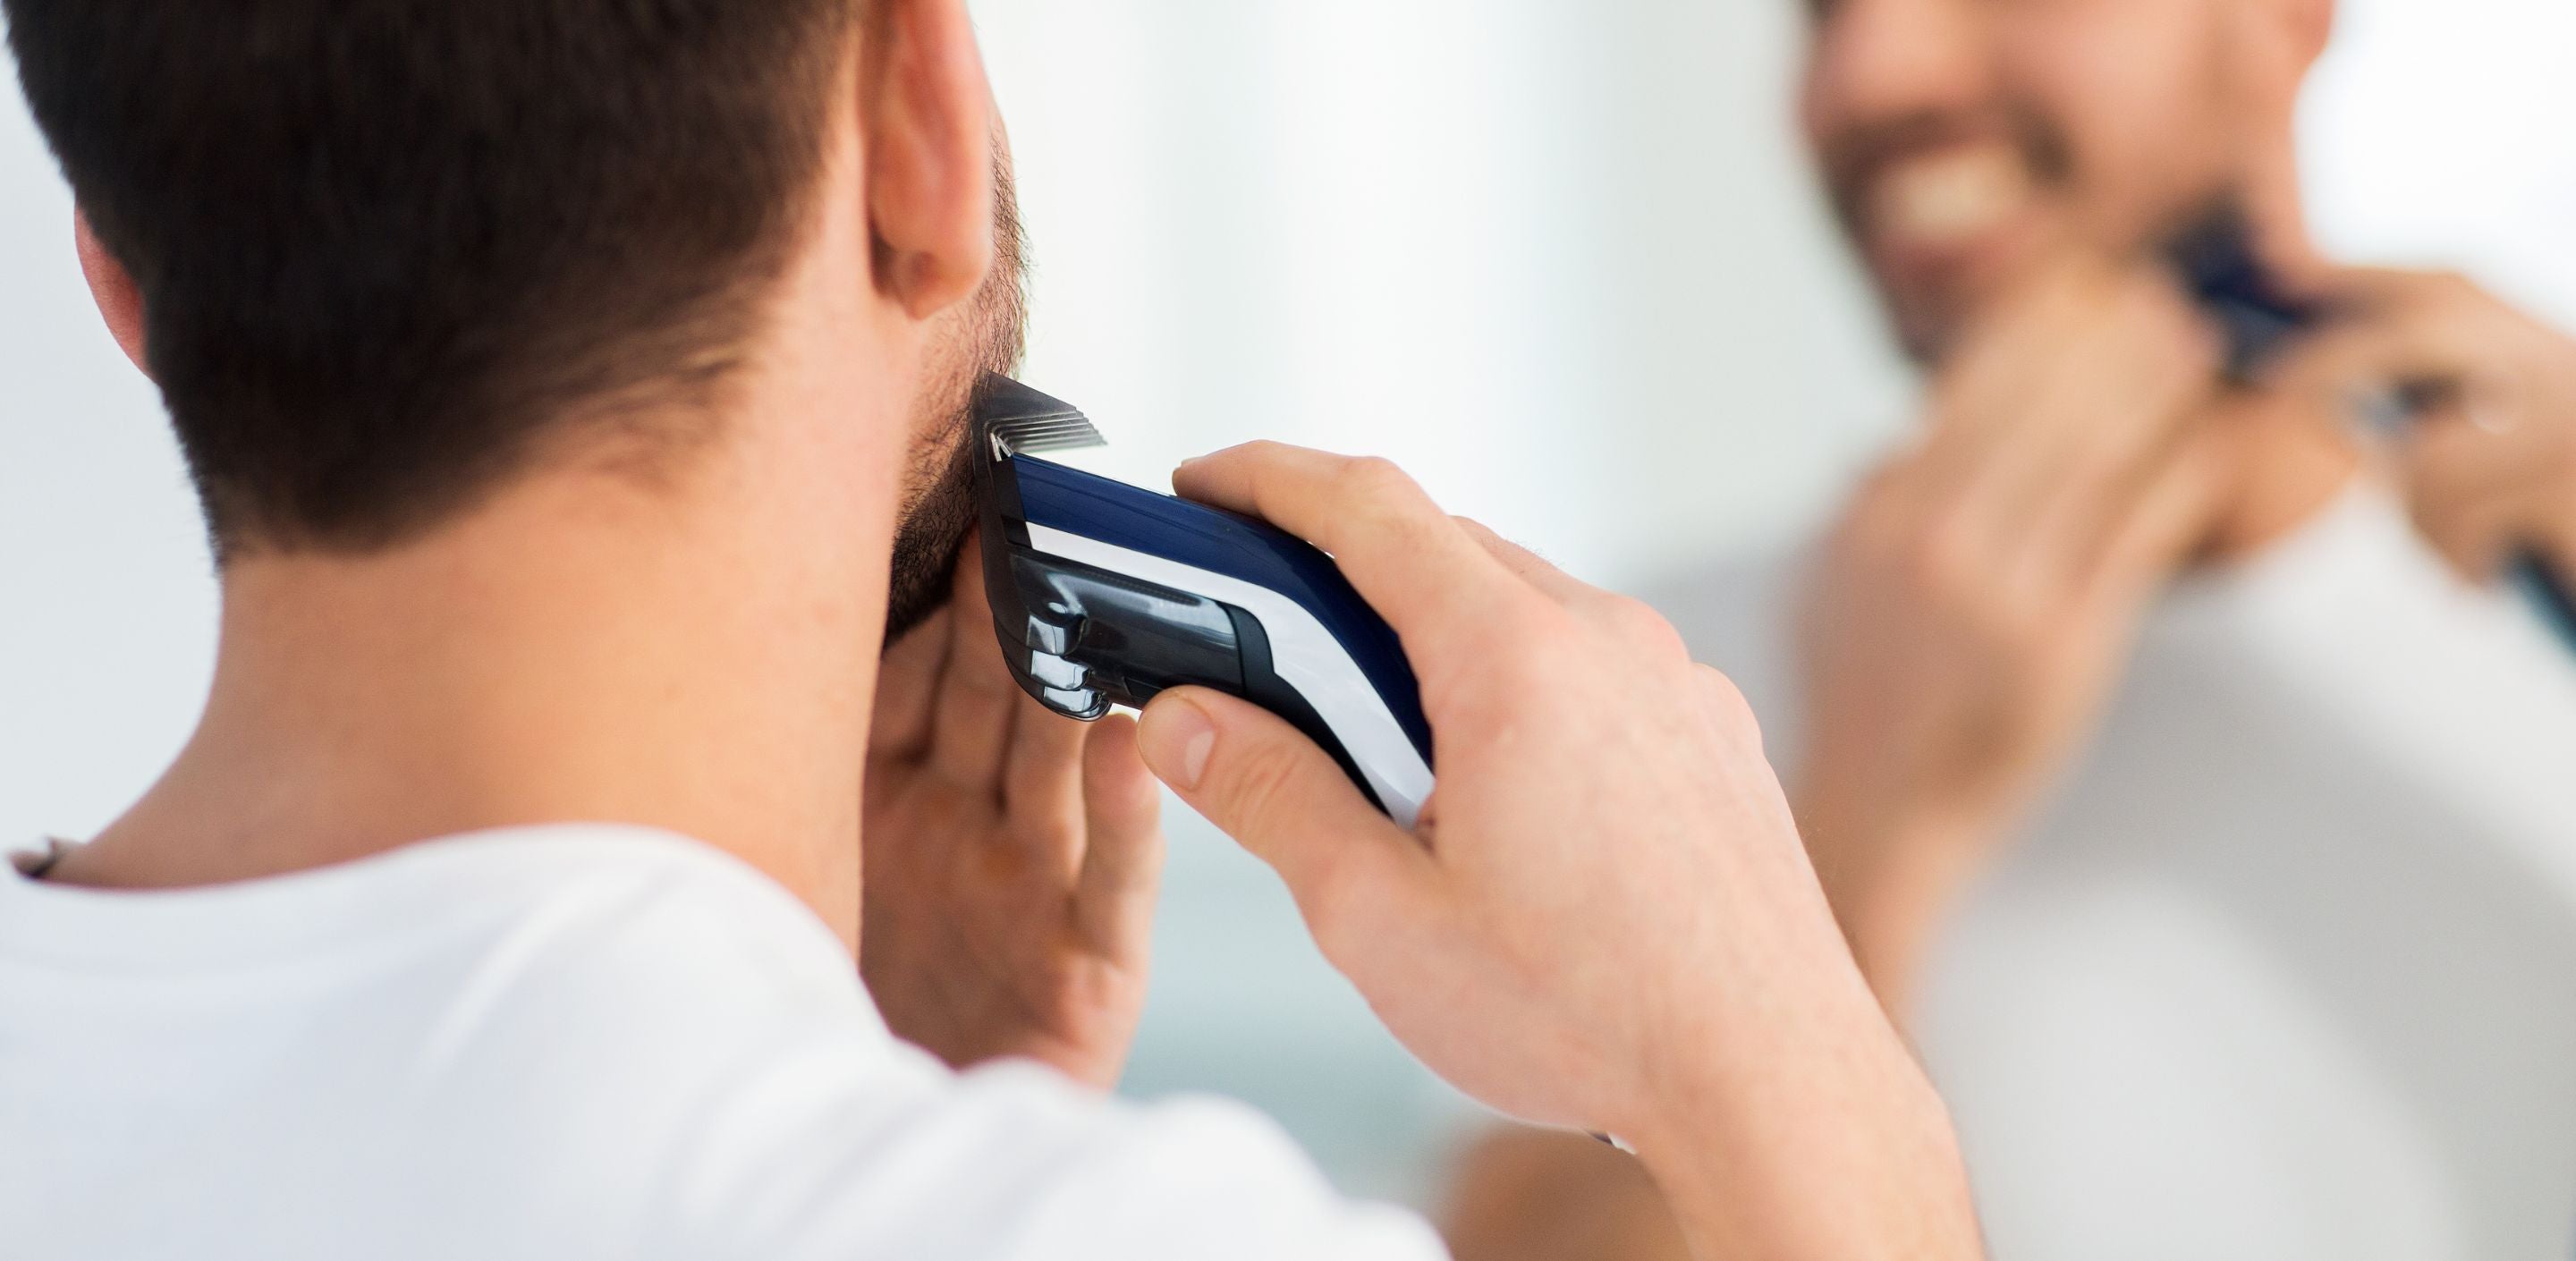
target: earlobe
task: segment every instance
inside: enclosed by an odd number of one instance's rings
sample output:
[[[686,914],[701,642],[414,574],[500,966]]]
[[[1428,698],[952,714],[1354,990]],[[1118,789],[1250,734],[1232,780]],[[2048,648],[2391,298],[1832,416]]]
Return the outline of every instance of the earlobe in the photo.
[[[85,214],[75,210],[75,248],[95,302],[113,337],[138,370],[151,377],[146,349],[144,301],[128,269],[108,251],[92,231]]]
[[[2240,74],[2249,76],[2245,104],[2261,121],[2245,133],[2240,161],[2245,180],[2240,195],[2266,263],[2294,286],[2320,283],[2330,267],[2309,236],[2298,172],[2295,120],[2301,88],[2332,34],[2337,0],[2273,0],[2267,5],[2250,5],[2240,10],[2249,24],[2239,28]]]
[[[2304,69],[2314,64],[2323,54],[2332,37],[2339,0],[2285,0],[2285,16],[2300,65]]]
[[[977,292],[993,264],[993,137],[990,93],[963,0],[882,0],[881,16],[868,33],[879,45],[865,52],[871,63],[860,104],[865,132],[870,225],[882,264],[877,284],[915,320],[930,319]]]

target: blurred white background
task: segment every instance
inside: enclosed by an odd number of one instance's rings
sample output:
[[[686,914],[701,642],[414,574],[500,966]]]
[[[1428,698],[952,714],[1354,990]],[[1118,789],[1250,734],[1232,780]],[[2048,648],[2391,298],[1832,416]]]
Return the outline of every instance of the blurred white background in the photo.
[[[1032,381],[1088,407],[1118,444],[1092,464],[1146,482],[1186,455],[1257,435],[1396,456],[1444,498],[1582,572],[1620,585],[1797,530],[1903,421],[1908,384],[1826,227],[1790,130],[1787,94],[1802,19],[1791,0],[977,0],[992,70],[1013,129],[1038,264]],[[139,791],[185,736],[210,670],[215,592],[185,479],[151,392],[127,367],[92,315],[70,248],[68,200],[12,89],[0,105],[0,840],[90,833]],[[2354,259],[2456,266],[2562,322],[2576,324],[2576,147],[2563,139],[2576,114],[2576,8],[2563,0],[2347,0],[2340,39],[2309,100],[2307,160],[2313,205],[2327,242]],[[1356,1191],[1420,1199],[1428,1162],[1466,1111],[1409,1063],[1314,955],[1266,874],[1194,820],[1178,820],[1157,991],[1130,1088],[1222,1090],[1270,1107]]]

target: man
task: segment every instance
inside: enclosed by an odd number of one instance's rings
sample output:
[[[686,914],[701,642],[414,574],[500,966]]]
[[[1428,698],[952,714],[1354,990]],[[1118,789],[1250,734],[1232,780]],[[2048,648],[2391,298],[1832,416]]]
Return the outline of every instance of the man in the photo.
[[[2131,0],[1993,5],[1967,0],[1816,0],[1802,111],[1835,210],[1928,382],[1916,437],[1859,489],[1824,542],[1788,565],[1696,578],[1666,603],[1703,652],[1743,681],[1796,785],[1797,814],[1858,955],[1894,1011],[1912,1016],[1960,1123],[1999,1256],[2565,1256],[2576,1228],[2576,782],[2576,661],[2515,601],[2483,588],[2518,551],[2576,577],[2576,345],[2454,278],[2341,268],[2317,256],[2299,214],[2292,110],[2333,22],[2332,0]],[[2265,264],[2330,317],[2250,384],[2222,380],[2222,348],[2161,257],[2169,239],[2224,207],[2247,218]],[[1461,1210],[1461,1256],[1537,1255],[1479,1248],[1505,1185],[1539,1186],[1553,1150],[1567,1185],[1596,1154],[1519,1136],[1479,1154]],[[2355,401],[2405,383],[2434,404],[2367,472]],[[1983,868],[2007,858],[1943,953],[1931,948]]]
[[[1841,944],[1740,698],[1644,607],[1591,590],[1435,506],[1389,465],[1261,445],[1191,463],[1178,489],[1314,537],[1404,636],[1439,740],[1441,789],[1418,832],[1398,830],[1290,726],[1222,695],[1175,691],[1131,727],[1056,728],[996,682],[968,580],[944,620],[930,608],[956,542],[957,407],[1010,331],[990,281],[996,217],[989,101],[962,0],[404,3],[270,0],[217,12],[172,0],[6,0],[22,82],[82,207],[81,251],[107,323],[169,403],[223,559],[221,661],[200,730],[159,784],[94,841],[28,854],[0,890],[0,1211],[12,1256],[1428,1257],[1437,1245],[1403,1216],[1340,1204],[1271,1129],[1223,1105],[1117,1106],[1031,1058],[1103,1081],[1126,1035],[1154,848],[1140,761],[1283,874],[1321,945],[1414,1050],[1465,1089],[1529,1119],[1619,1134],[1642,1154],[1709,1255],[1969,1257],[1978,1245],[1945,1119]],[[1022,1057],[959,1075],[887,1033],[861,968],[907,1027],[955,1060]],[[1593,662],[1582,696],[1547,686],[1567,659]],[[878,665],[888,618],[923,624]]]

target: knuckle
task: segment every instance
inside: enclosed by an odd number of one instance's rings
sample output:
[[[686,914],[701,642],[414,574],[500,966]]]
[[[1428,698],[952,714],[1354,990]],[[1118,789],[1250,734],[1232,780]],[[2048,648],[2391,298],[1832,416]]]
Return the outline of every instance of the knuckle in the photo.
[[[2410,506],[2409,518],[2420,533],[2437,543],[2451,535],[2457,514],[2455,505],[2432,497],[2418,496]]]
[[[1905,569],[1913,563],[1921,545],[1918,530],[1904,501],[1893,492],[1862,503],[1835,535],[1831,547],[1850,562],[1883,572]]]
[[[2212,322],[2202,316],[2171,281],[2160,280],[2138,282],[2129,289],[2122,306],[2121,319],[2131,334],[2131,341],[2166,358],[2183,358],[2206,352],[2213,353],[2220,339]]]
[[[1518,692],[1557,673],[1571,653],[1565,643],[1569,637],[1554,617],[1542,609],[1515,628],[1501,621],[1494,622],[1486,647],[1488,670],[1499,680],[1508,683],[1512,692]]]
[[[2546,440],[2539,461],[2540,470],[2560,487],[2562,494],[2576,495],[2576,424],[2563,424],[2556,427]]]
[[[1865,511],[1895,502],[1902,496],[1909,475],[1919,462],[1919,456],[1913,453],[1881,461],[1861,479],[1855,499],[1861,511]],[[1931,423],[1935,427],[1949,422],[1950,417],[1943,415],[1934,417]]]
[[[1644,601],[1622,595],[1606,595],[1600,598],[1598,614],[1622,640],[1664,659],[1687,658],[1688,650],[1682,635],[1662,613]]]
[[[1955,576],[1956,564],[1945,550],[1927,539],[1905,548],[1895,558],[1894,575],[1911,597],[1921,603],[1935,603],[1943,601],[1956,582]]]
[[[1297,874],[1296,897],[1305,919],[1319,928],[1347,924],[1355,916],[1356,883],[1351,873],[1352,865],[1339,846],[1325,845],[1305,858]]]
[[[1439,512],[1412,477],[1391,461],[1382,457],[1351,457],[1334,471],[1337,486],[1351,516],[1356,517],[1369,533],[1394,539],[1411,549],[1426,546],[1431,530],[1451,524],[1447,515]]]
[[[2166,353],[2168,358],[2186,365],[2197,375],[2213,372],[2226,355],[2226,338],[2213,322],[2198,317],[2187,308],[2177,306],[2165,325]]]
[[[1869,566],[1886,561],[1893,550],[1890,545],[1896,531],[1892,527],[1893,508],[1883,499],[1874,497],[1858,502],[1825,540],[1825,552],[1828,558],[1844,566]]]
[[[1507,724],[1537,697],[1554,693],[1553,683],[1564,675],[1570,661],[1580,661],[1587,655],[1562,610],[1549,606],[1538,606],[1485,619],[1460,645],[1462,652],[1442,661],[1419,661],[1426,700],[1470,727]]]
[[[1693,671],[1705,697],[1708,708],[1724,730],[1731,734],[1751,734],[1759,738],[1759,720],[1750,702],[1731,678],[1715,667],[1700,664],[1693,666]]]
[[[2422,429],[2401,448],[2400,465],[2419,490],[2440,484],[2473,460],[2475,453],[2455,430],[2447,425]]]
[[[1975,603],[1985,584],[1982,550],[1966,528],[1953,524],[1944,524],[1922,531],[1910,548],[1903,567],[1904,578],[1918,598],[1942,607]]]
[[[2164,275],[2161,269],[2138,267],[2118,273],[2110,278],[2105,290],[2105,305],[2118,317],[2136,320],[2161,320],[2183,306],[2184,301],[2178,284]]]
[[[1257,485],[1271,482],[1282,474],[1282,461],[1290,450],[1283,444],[1269,439],[1256,439],[1226,448],[1211,458],[1211,462],[1233,469],[1237,475],[1248,479]]]
[[[1237,760],[1224,780],[1222,795],[1227,811],[1237,823],[1284,817],[1280,811],[1290,797],[1299,771],[1292,751],[1274,742],[1266,741]]]
[[[1983,603],[1978,624],[1983,633],[1997,646],[2007,650],[2022,650],[2042,645],[2050,639],[2056,611],[2042,593],[2025,584],[2010,584],[1995,593]]]
[[[1374,500],[1417,494],[1419,488],[1410,475],[1393,461],[1381,456],[1347,457],[1340,473],[1352,487]]]
[[[1402,504],[1373,500],[1359,516],[1362,526],[1391,556],[1399,557],[1411,572],[1426,574],[1443,560],[1442,540],[1437,535],[1444,522],[1409,510]]]

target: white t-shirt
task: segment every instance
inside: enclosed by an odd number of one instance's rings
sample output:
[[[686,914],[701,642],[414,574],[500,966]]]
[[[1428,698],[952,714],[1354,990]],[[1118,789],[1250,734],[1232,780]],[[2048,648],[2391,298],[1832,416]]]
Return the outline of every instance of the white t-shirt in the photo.
[[[1347,1258],[1417,1261],[1442,1255],[1425,1225],[1396,1211],[1344,1204],[1274,1126],[1236,1105],[1201,1101],[1139,1107],[1095,1098],[1041,1067],[1008,1064],[959,1075],[890,1036],[835,939],[785,891],[715,849],[654,832],[565,826],[442,840],[340,868],[233,887],[169,893],[101,893],[31,882],[0,865],[0,1255],[37,1261],[161,1258],[548,1258],[972,1259]]]
[[[1960,914],[1929,968],[1918,1037],[1959,1123],[1996,1255],[2020,1260],[2566,1258],[2576,1237],[2576,661],[2513,598],[2464,587],[2423,547],[2387,494],[2364,486],[2249,566],[2185,581],[2153,615],[2106,724],[2040,818]],[[1794,630],[1802,562],[1795,557],[1693,578],[1664,603],[1705,659],[1733,673],[1755,702],[1777,757],[1796,757],[1801,722]]]

